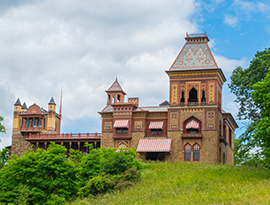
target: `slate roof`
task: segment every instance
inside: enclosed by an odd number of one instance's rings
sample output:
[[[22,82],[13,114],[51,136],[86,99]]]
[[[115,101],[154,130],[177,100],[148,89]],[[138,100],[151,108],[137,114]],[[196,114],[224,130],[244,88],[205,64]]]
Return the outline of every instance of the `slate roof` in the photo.
[[[218,67],[213,56],[211,51],[208,45],[208,40],[209,42],[208,36],[204,33],[200,33],[202,34],[187,34],[186,41],[187,41],[174,62],[170,68],[170,70],[183,70],[202,69],[217,69]]]
[[[165,101],[159,104],[159,106],[169,106],[169,103],[166,99]]]
[[[50,104],[56,105],[55,101],[54,101],[53,97],[52,97],[49,103]]]
[[[14,105],[17,106],[21,106],[21,102],[20,102],[19,98],[18,98]]]
[[[118,82],[117,78],[115,81],[107,91],[107,92],[110,91],[120,91],[126,94],[123,90]]]
[[[25,101],[22,107],[22,109],[27,109],[27,108]]]

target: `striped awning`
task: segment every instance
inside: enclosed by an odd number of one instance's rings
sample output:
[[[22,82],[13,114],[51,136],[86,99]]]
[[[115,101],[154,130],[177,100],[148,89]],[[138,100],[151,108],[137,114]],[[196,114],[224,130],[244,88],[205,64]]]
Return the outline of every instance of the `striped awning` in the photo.
[[[136,152],[170,152],[171,150],[171,139],[140,139]]]
[[[194,120],[191,120],[188,124],[187,122],[186,129],[199,129],[199,123]]]
[[[163,122],[150,122],[149,129],[163,129]]]
[[[128,124],[129,120],[115,120],[113,127],[116,128],[128,128],[129,126],[129,122]]]

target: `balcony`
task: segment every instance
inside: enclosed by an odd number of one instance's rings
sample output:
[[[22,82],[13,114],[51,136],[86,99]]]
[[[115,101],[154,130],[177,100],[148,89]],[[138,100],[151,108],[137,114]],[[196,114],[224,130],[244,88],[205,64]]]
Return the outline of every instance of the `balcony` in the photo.
[[[181,138],[185,139],[186,138],[199,139],[203,138],[203,135],[200,133],[183,133],[181,136]]]
[[[101,133],[77,133],[63,134],[65,133],[59,134],[31,134],[30,132],[29,136],[30,137],[25,139],[29,141],[40,140],[74,140],[78,139],[81,140],[85,139],[90,140],[88,139],[100,140],[101,138]]]
[[[20,131],[23,132],[31,132],[29,133],[33,132],[36,133],[36,132],[40,133],[39,132],[41,133],[42,131],[42,127],[20,127]]]

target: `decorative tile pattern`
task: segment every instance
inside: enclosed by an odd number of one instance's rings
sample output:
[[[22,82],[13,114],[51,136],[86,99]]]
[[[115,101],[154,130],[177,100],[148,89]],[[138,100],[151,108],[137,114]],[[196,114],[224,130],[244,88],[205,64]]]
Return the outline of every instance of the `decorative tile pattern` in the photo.
[[[179,54],[174,63],[171,67],[170,70],[174,70],[195,69],[216,68],[218,68],[216,63],[205,41],[201,43],[186,43],[184,47]]]

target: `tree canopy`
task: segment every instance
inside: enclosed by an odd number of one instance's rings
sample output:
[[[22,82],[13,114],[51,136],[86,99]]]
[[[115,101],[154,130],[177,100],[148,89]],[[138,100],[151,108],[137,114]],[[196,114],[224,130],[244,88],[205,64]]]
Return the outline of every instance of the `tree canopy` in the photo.
[[[0,116],[0,133],[5,133],[6,131],[6,130],[3,124],[2,125],[3,121],[3,117]]]
[[[71,149],[69,157],[66,154],[67,149],[63,146],[51,143],[47,150],[41,149],[34,150],[32,149],[25,153],[19,158],[14,155],[8,162],[0,171],[0,201],[6,204],[11,203],[20,204],[63,204],[75,198],[90,195],[96,195],[113,189],[120,190],[125,187],[129,186],[140,178],[140,174],[139,170],[142,169],[142,163],[136,159],[137,154],[134,149],[128,148],[120,152],[116,152],[116,148],[110,148],[90,149],[90,153],[84,155],[80,152]]]
[[[266,118],[262,112],[264,108],[269,109],[269,105],[265,103],[267,95],[259,94],[263,88],[265,93],[269,92],[269,87],[267,91],[268,80],[266,80],[266,76],[269,75],[270,59],[270,48],[266,48],[266,49],[262,51],[258,51],[253,59],[250,63],[249,67],[245,69],[241,67],[237,67],[233,72],[231,78],[231,83],[228,85],[232,93],[236,95],[236,99],[235,102],[237,102],[239,106],[238,111],[238,120],[246,120],[248,124],[246,131],[239,137],[235,151],[236,155],[235,156],[240,160],[236,160],[236,162],[245,160],[250,160],[251,153],[250,155],[250,150],[252,150],[256,153],[253,154],[258,160],[255,161],[261,161],[262,155],[266,157],[265,153],[266,149],[266,145],[262,145],[262,140],[265,138],[260,133],[267,128],[265,123],[263,127],[261,119]],[[258,149],[260,147],[264,150],[261,154],[261,149]],[[241,156],[240,158],[239,153]],[[255,160],[253,159],[251,161]]]

